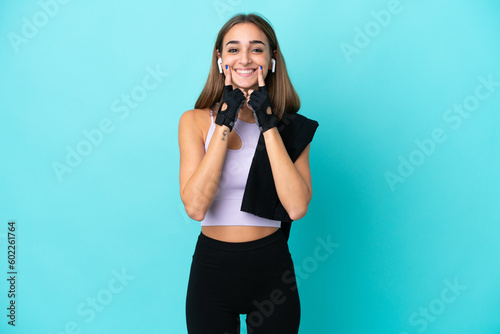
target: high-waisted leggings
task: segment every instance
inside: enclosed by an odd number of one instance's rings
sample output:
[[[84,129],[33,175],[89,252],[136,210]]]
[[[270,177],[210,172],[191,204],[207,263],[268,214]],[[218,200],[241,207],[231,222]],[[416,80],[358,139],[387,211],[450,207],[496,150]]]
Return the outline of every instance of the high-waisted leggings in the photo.
[[[300,303],[293,264],[285,237],[280,229],[272,234],[254,241],[233,243],[216,240],[200,233],[193,256],[186,298],[186,315],[188,334],[240,334],[240,314],[246,314],[247,334],[291,334],[298,333],[300,318]]]

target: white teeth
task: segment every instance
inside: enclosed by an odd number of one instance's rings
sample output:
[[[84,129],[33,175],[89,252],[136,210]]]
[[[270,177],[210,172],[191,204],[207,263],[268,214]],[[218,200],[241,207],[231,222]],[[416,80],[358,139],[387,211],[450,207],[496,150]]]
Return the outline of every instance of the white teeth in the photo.
[[[240,73],[247,74],[254,72],[254,70],[236,70],[236,72]]]

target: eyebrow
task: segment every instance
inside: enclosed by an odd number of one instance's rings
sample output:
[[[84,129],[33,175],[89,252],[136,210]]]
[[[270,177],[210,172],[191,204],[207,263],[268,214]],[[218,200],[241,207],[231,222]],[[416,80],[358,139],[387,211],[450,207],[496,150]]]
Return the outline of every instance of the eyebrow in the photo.
[[[254,40],[250,41],[250,44],[261,44],[265,46],[265,45],[262,41],[258,40]],[[227,41],[226,46],[229,44],[240,44],[240,41],[237,41],[233,40],[228,42]]]

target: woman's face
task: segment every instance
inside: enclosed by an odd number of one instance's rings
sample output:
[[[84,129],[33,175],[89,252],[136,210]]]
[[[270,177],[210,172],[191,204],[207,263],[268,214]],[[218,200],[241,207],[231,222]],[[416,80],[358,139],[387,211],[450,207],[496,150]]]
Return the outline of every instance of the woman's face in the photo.
[[[266,36],[257,26],[252,23],[240,23],[232,27],[226,34],[223,39],[222,46],[222,52],[217,51],[218,57],[222,57],[222,65],[225,76],[227,71],[231,70],[232,83],[234,88],[238,87],[245,90],[252,89],[258,89],[258,75],[257,68],[262,65],[264,79],[266,78],[271,61],[270,45]],[[225,69],[228,64],[229,70]]]

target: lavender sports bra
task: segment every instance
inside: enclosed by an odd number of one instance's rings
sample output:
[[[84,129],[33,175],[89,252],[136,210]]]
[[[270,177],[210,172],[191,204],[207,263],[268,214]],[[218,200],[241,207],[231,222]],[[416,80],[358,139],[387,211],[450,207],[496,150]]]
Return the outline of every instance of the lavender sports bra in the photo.
[[[201,223],[202,226],[227,225],[262,226],[281,227],[281,221],[266,219],[246,212],[240,211],[242,199],[251,164],[256,148],[260,134],[260,130],[255,123],[249,123],[238,119],[234,124],[233,129],[241,139],[243,146],[239,149],[227,149],[226,155],[217,192],[212,204]],[[214,116],[211,109],[211,125],[205,143],[205,152],[206,152],[215,129]]]

